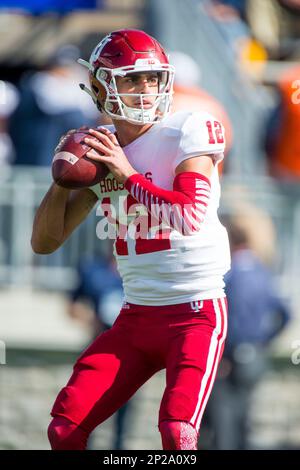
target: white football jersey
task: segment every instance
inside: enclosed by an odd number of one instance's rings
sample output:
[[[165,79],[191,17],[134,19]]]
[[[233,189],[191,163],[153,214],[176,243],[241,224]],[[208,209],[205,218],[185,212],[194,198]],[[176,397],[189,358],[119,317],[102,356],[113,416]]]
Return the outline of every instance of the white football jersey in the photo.
[[[230,253],[227,232],[218,219],[217,210],[219,205],[220,189],[217,163],[222,159],[225,145],[223,127],[211,114],[196,112],[179,112],[169,116],[159,123],[154,125],[144,134],[123,148],[128,160],[136,171],[142,174],[154,184],[166,190],[172,190],[176,167],[184,160],[198,155],[209,155],[216,162],[211,180],[211,193],[204,222],[199,231],[191,235],[183,235],[171,228],[160,230],[158,226],[149,227],[146,238],[137,238],[137,231],[140,227],[136,220],[142,221],[141,216],[147,219],[148,215],[146,207],[134,200],[125,188],[110,174],[102,181],[91,188],[101,201],[97,210],[97,215],[106,215],[107,219],[101,219],[97,225],[97,235],[103,239],[103,232],[108,232],[107,218],[109,220],[110,237],[114,238],[114,228],[118,225],[121,235],[115,242],[115,253],[119,271],[123,281],[126,302],[143,305],[168,305],[225,296],[223,277],[230,267]],[[114,126],[107,126],[110,130],[114,131]]]

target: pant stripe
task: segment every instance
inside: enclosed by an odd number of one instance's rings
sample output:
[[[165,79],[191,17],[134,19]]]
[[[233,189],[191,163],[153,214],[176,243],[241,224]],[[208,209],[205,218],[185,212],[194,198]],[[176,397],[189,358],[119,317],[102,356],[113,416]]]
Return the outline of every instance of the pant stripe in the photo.
[[[219,342],[218,347],[217,355],[213,370],[210,379],[209,388],[206,393],[204,399],[203,404],[201,405],[200,412],[196,424],[196,428],[199,429],[204,411],[206,407],[207,402],[210,396],[211,392],[215,379],[222,351],[222,347],[227,335],[227,317],[226,310],[225,299],[221,299],[219,302],[220,313],[222,314],[223,318],[223,332]]]
[[[220,314],[218,309],[216,309],[216,302],[217,301],[213,300],[214,309],[216,320],[216,325],[211,337],[210,345],[207,360],[205,373],[202,379],[196,408],[191,420],[191,424],[195,426],[200,407],[202,402],[206,387],[214,364],[218,343],[218,338],[221,333],[222,327],[222,322]]]
[[[197,430],[199,429],[202,417],[214,380],[218,366],[223,343],[226,337],[227,330],[226,311],[225,299],[214,299],[213,302],[216,318],[216,326],[212,334],[210,346],[207,361],[205,373],[201,382],[200,390],[195,411],[190,422]]]

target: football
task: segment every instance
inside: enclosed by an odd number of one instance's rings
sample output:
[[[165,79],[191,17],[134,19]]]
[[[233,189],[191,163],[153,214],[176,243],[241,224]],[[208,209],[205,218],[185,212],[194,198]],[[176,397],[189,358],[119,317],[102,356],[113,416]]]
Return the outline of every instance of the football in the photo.
[[[55,150],[55,153],[52,164],[52,175],[56,184],[65,188],[74,189],[82,188],[92,186],[103,180],[109,172],[108,168],[104,163],[95,161],[88,158],[85,154],[92,148],[83,141],[86,136],[93,138],[88,132],[89,131],[80,129],[70,131],[64,136],[61,139]]]

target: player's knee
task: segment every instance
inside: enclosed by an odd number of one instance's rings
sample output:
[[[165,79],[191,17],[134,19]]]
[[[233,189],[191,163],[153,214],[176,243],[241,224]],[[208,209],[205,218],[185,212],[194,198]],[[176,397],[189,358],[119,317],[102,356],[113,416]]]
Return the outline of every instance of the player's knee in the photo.
[[[186,422],[180,421],[162,421],[159,426],[160,431],[162,440],[162,445],[164,450],[197,450],[197,430],[193,426]]]
[[[65,417],[55,416],[51,422],[48,428],[48,438],[51,445],[52,450],[85,450],[87,442],[88,434],[76,424],[73,423]]]

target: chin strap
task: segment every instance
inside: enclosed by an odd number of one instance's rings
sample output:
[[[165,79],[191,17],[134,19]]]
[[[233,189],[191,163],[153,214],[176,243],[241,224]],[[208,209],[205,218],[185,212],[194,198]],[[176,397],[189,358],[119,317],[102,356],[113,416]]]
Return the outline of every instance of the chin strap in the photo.
[[[80,82],[79,87],[90,96],[100,112],[103,113],[103,109],[96,96],[85,84],[81,83]]]
[[[79,83],[79,87],[88,94],[92,97],[93,101],[95,101],[95,96],[93,92],[84,84],[83,83]]]
[[[77,61],[79,64],[87,68],[92,72],[93,72],[93,66],[90,64],[91,63],[83,59],[79,58]]]
[[[96,96],[92,90],[88,88],[85,84],[81,83],[79,83],[79,85],[80,89],[87,93],[92,99],[93,101],[97,106],[100,112],[103,112],[103,110]],[[94,71],[93,66],[87,61],[83,59],[78,59],[77,62],[81,65],[87,68],[88,68],[89,71],[93,73]]]

